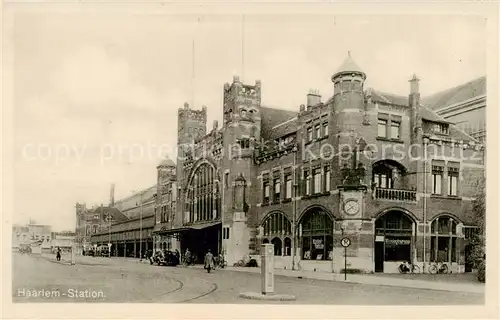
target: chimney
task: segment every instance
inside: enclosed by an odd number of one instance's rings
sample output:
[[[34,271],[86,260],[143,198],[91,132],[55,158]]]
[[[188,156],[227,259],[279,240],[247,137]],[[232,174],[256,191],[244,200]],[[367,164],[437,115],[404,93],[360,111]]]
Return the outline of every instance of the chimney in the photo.
[[[115,188],[115,184],[113,184],[115,183],[111,184],[110,195],[110,202],[109,206],[112,207],[114,207],[114,200]]]
[[[320,95],[318,90],[315,90],[311,89],[308,94],[307,97],[307,106],[308,108],[316,105],[320,103],[321,101],[321,95]]]

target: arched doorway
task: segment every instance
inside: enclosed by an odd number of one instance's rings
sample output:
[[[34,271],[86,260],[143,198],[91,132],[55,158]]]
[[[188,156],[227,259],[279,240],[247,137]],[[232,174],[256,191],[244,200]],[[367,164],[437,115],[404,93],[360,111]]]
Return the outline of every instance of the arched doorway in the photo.
[[[299,235],[302,252],[301,258],[304,260],[333,260],[333,221],[330,217],[329,214],[320,208],[312,208],[304,214],[299,223]]]
[[[374,248],[375,272],[384,272],[384,262],[393,262],[399,265],[399,262],[408,261],[413,261],[412,257],[414,241],[414,221],[403,211],[395,209],[387,212],[377,219],[375,223],[375,239]]]

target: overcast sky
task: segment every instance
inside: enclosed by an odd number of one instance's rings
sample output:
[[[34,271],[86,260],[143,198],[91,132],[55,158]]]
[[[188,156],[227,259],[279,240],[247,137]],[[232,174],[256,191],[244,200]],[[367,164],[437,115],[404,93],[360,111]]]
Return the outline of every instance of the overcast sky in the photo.
[[[51,224],[57,229],[74,227],[74,206],[76,202],[87,202],[88,206],[108,202],[110,183],[116,183],[116,198],[130,195],[132,191],[152,185],[156,180],[155,168],[162,151],[154,146],[176,144],[177,110],[186,101],[198,108],[205,104],[208,108],[208,131],[214,119],[222,119],[222,85],[232,80],[233,75],[240,75],[244,82],[252,84],[258,79],[262,80],[263,104],[298,111],[310,87],[319,89],[325,100],[334,92],[330,78],[350,51],[353,58],[367,74],[367,86],[383,91],[404,95],[409,91],[408,79],[415,72],[421,79],[421,94],[427,95],[468,81],[486,74],[485,43],[485,19],[461,17],[361,16],[246,16],[243,25],[241,16],[185,16],[106,14],[89,14],[24,14],[16,16],[13,38],[14,58],[14,162],[14,222],[24,223],[30,217],[41,223]],[[193,39],[195,43],[194,72],[192,55]],[[137,159],[128,157],[132,148]],[[139,144],[145,154],[140,158]]]

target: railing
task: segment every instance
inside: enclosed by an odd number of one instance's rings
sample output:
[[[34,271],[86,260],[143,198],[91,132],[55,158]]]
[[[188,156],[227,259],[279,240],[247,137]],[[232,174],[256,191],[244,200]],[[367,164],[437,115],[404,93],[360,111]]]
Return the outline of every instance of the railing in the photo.
[[[393,189],[379,188],[375,188],[375,199],[384,200],[402,201],[407,202],[416,202],[417,200],[417,192],[415,191],[403,190]]]

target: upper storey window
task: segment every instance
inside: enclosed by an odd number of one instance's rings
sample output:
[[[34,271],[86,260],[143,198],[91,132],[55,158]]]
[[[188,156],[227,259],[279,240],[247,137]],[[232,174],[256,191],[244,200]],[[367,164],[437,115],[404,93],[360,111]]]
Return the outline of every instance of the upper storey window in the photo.
[[[250,148],[250,140],[246,138],[238,140],[238,144],[241,148],[242,149],[246,149]]]
[[[433,127],[433,132],[439,134],[448,135],[449,133],[449,125],[447,124],[435,124]]]
[[[380,113],[378,116],[377,137],[382,138],[393,140],[401,140],[401,131],[402,117],[398,115]]]
[[[379,119],[378,122],[378,137],[382,137],[386,138],[387,136],[387,125],[388,121],[384,119]]]
[[[393,121],[392,123],[391,121],[391,125],[390,138],[393,139],[399,139],[400,137],[400,123],[395,121]]]
[[[309,127],[307,130],[307,141],[309,142],[313,140],[313,132],[312,127]]]
[[[220,211],[220,195],[219,195],[217,174],[214,168],[211,165],[203,164],[197,168],[191,181],[190,182],[187,200],[187,204],[189,212],[185,222],[208,221],[218,219]]]

